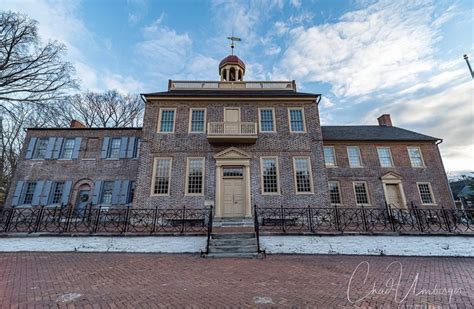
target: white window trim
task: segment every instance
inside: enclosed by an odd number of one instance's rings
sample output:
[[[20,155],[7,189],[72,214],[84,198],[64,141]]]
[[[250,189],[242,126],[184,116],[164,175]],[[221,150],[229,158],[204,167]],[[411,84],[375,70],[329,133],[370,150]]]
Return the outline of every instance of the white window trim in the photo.
[[[332,148],[332,150],[334,158],[334,164],[336,165],[327,165],[325,161],[325,167],[328,168],[336,168],[338,167],[336,154],[335,150],[335,146],[323,146],[323,157],[325,160],[324,149],[325,148]]]
[[[172,170],[173,158],[171,157],[154,157],[152,174],[151,191],[150,196],[170,196],[171,182],[171,176]],[[156,174],[157,160],[170,160],[170,162],[168,176],[169,181],[168,192],[165,194],[155,194],[154,191],[155,184],[156,178],[155,179]]]
[[[342,206],[344,204],[343,201],[341,190],[341,186],[339,181],[328,181],[328,189],[329,187],[329,183],[337,183],[337,186],[340,199],[341,203],[333,203],[331,202],[331,198],[329,195],[330,204],[336,206]],[[329,190],[329,194],[330,196],[330,192]]]
[[[263,156],[261,157],[260,158],[260,174],[261,190],[261,194],[264,195],[279,195],[281,194],[280,187],[280,176],[279,165],[279,161],[277,156]],[[276,164],[277,184],[277,192],[264,192],[264,188],[263,169],[263,160],[266,159],[275,159]]]
[[[423,156],[421,149],[421,147],[417,146],[407,146],[407,152],[411,168],[426,168],[425,162]],[[419,150],[420,156],[422,162],[422,166],[413,166],[410,156],[409,149],[411,148],[415,148]]]
[[[258,108],[258,113],[259,131],[261,133],[276,133],[276,123],[275,108],[271,107],[266,108],[264,107],[260,108]],[[273,126],[273,130],[271,131],[263,131],[261,125],[262,124],[261,117],[261,111],[263,110],[272,110]]]
[[[353,181],[353,189],[355,201],[357,206],[372,206],[370,194],[368,184],[366,181]],[[358,183],[364,183],[365,185],[366,192],[367,196],[368,203],[366,205],[365,203],[363,204],[357,203],[357,199],[355,187],[356,184],[360,184]]]
[[[157,133],[166,134],[171,134],[175,133],[176,126],[177,110],[176,108],[160,108],[159,111],[159,118],[158,122]],[[163,111],[174,111],[173,122],[173,130],[170,132],[161,132],[161,125],[162,115]]]
[[[288,108],[288,122],[290,133],[297,133],[295,134],[302,133],[307,133],[305,117],[304,107],[292,107]],[[291,121],[290,110],[301,110],[302,112],[303,130],[304,131],[294,131],[292,130]]]
[[[303,195],[314,194],[313,177],[312,173],[312,169],[311,158],[308,156],[295,156],[297,157],[293,157],[293,168],[294,184],[295,194],[299,195]],[[308,160],[310,181],[310,192],[298,192],[296,172],[296,159],[306,159]]]
[[[385,168],[390,168],[395,167],[392,154],[391,152],[391,148],[388,146],[378,146],[377,148],[376,146],[377,154],[378,158],[380,167]],[[382,166],[382,163],[380,159],[380,156],[378,152],[379,149],[388,149],[390,157],[391,165],[389,166]]]
[[[431,183],[429,182],[416,182],[417,189],[418,191],[421,204],[421,205],[426,206],[437,206],[437,204],[432,187]],[[421,184],[427,184],[429,188],[431,196],[433,203],[423,203],[419,186]]]
[[[207,123],[207,108],[190,108],[189,115],[188,132],[191,134],[195,134],[206,133]],[[204,111],[204,122],[203,131],[192,131],[192,115],[193,111]]]
[[[347,146],[346,149],[347,154],[348,158],[349,166],[351,168],[363,168],[364,166],[362,159],[362,155],[360,146]],[[352,147],[357,147],[359,150],[359,161],[361,165],[357,166],[353,166],[351,165],[349,149],[350,148]]]
[[[205,157],[188,157],[187,160],[186,167],[185,192],[185,196],[204,196],[205,187]],[[197,160],[195,159],[199,159],[203,162],[202,169],[202,192],[200,193],[188,193],[189,189],[189,168],[190,160]]]

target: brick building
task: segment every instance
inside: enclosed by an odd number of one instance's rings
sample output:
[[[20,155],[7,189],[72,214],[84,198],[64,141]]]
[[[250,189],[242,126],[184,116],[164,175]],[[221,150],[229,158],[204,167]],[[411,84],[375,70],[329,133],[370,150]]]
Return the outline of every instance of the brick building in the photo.
[[[66,129],[29,129],[6,205],[41,205],[61,203],[80,209],[86,204],[107,206],[114,205],[132,205],[136,207],[202,207],[214,205],[216,217],[251,217],[251,205],[271,207],[283,205],[293,207],[312,205],[326,207],[332,204],[343,207],[361,205],[385,208],[385,201],[393,207],[404,209],[413,204],[425,207],[454,207],[438,147],[439,139],[392,126],[390,115],[381,115],[378,126],[320,126],[318,106],[321,95],[298,92],[294,81],[244,82],[245,64],[236,56],[228,56],[219,65],[220,81],[169,81],[168,91],[142,94],[146,104],[143,128],[98,129],[86,128],[77,123]]]

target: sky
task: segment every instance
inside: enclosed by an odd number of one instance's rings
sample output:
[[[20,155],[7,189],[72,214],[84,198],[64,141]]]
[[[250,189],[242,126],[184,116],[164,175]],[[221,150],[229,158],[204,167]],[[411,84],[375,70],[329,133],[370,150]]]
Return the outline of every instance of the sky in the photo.
[[[166,90],[168,79],[183,80],[218,80],[218,62],[230,53],[230,44],[226,38],[232,34],[242,38],[234,51],[246,64],[245,80],[296,80],[298,91],[322,94],[320,113],[322,125],[378,124],[376,118],[385,112],[391,114],[394,125],[444,139],[440,147],[446,170],[451,175],[474,171],[474,125],[473,82],[463,56],[467,53],[474,60],[473,43],[474,11],[472,1],[466,0],[443,1],[439,0],[428,1],[312,0],[241,1],[221,0],[207,1],[185,0],[124,0],[52,1],[0,0],[0,9],[24,13],[38,21],[39,33],[43,41],[58,40],[67,46],[66,58],[74,65],[83,90],[99,91],[116,89],[124,93],[142,93]]]

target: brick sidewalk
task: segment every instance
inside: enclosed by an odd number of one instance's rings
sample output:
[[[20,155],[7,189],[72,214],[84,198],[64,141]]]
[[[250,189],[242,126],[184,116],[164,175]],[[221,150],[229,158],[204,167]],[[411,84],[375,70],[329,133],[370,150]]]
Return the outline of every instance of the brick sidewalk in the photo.
[[[418,272],[418,279],[414,296],[412,291],[400,308],[474,308],[474,259],[460,258],[367,257],[361,256],[269,256],[265,259],[202,259],[195,255],[172,255],[103,253],[1,253],[0,258],[0,298],[1,308],[60,307],[108,308],[191,307],[253,307],[257,306],[280,307],[317,307],[322,308],[347,307],[398,308],[397,302],[407,294]],[[403,272],[397,299],[393,290],[383,295],[386,282],[393,278],[397,282],[401,264],[393,264],[391,270],[384,270],[392,262],[401,262]],[[364,260],[371,266],[366,285],[362,283],[367,265]],[[372,290],[373,281],[378,291],[357,302]],[[350,282],[349,295],[355,304],[348,301],[346,293]],[[350,278],[358,264],[360,271]],[[453,293],[450,301],[447,293]],[[453,288],[452,292],[443,289]]]

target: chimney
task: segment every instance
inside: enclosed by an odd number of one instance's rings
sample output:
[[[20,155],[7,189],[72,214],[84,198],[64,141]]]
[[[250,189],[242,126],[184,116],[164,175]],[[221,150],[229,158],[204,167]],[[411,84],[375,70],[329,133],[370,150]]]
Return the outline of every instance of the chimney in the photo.
[[[70,128],[87,128],[83,123],[77,120],[73,119],[74,120],[71,120],[70,124]]]
[[[380,126],[392,127],[392,123],[390,114],[384,114],[377,118],[379,125]]]

